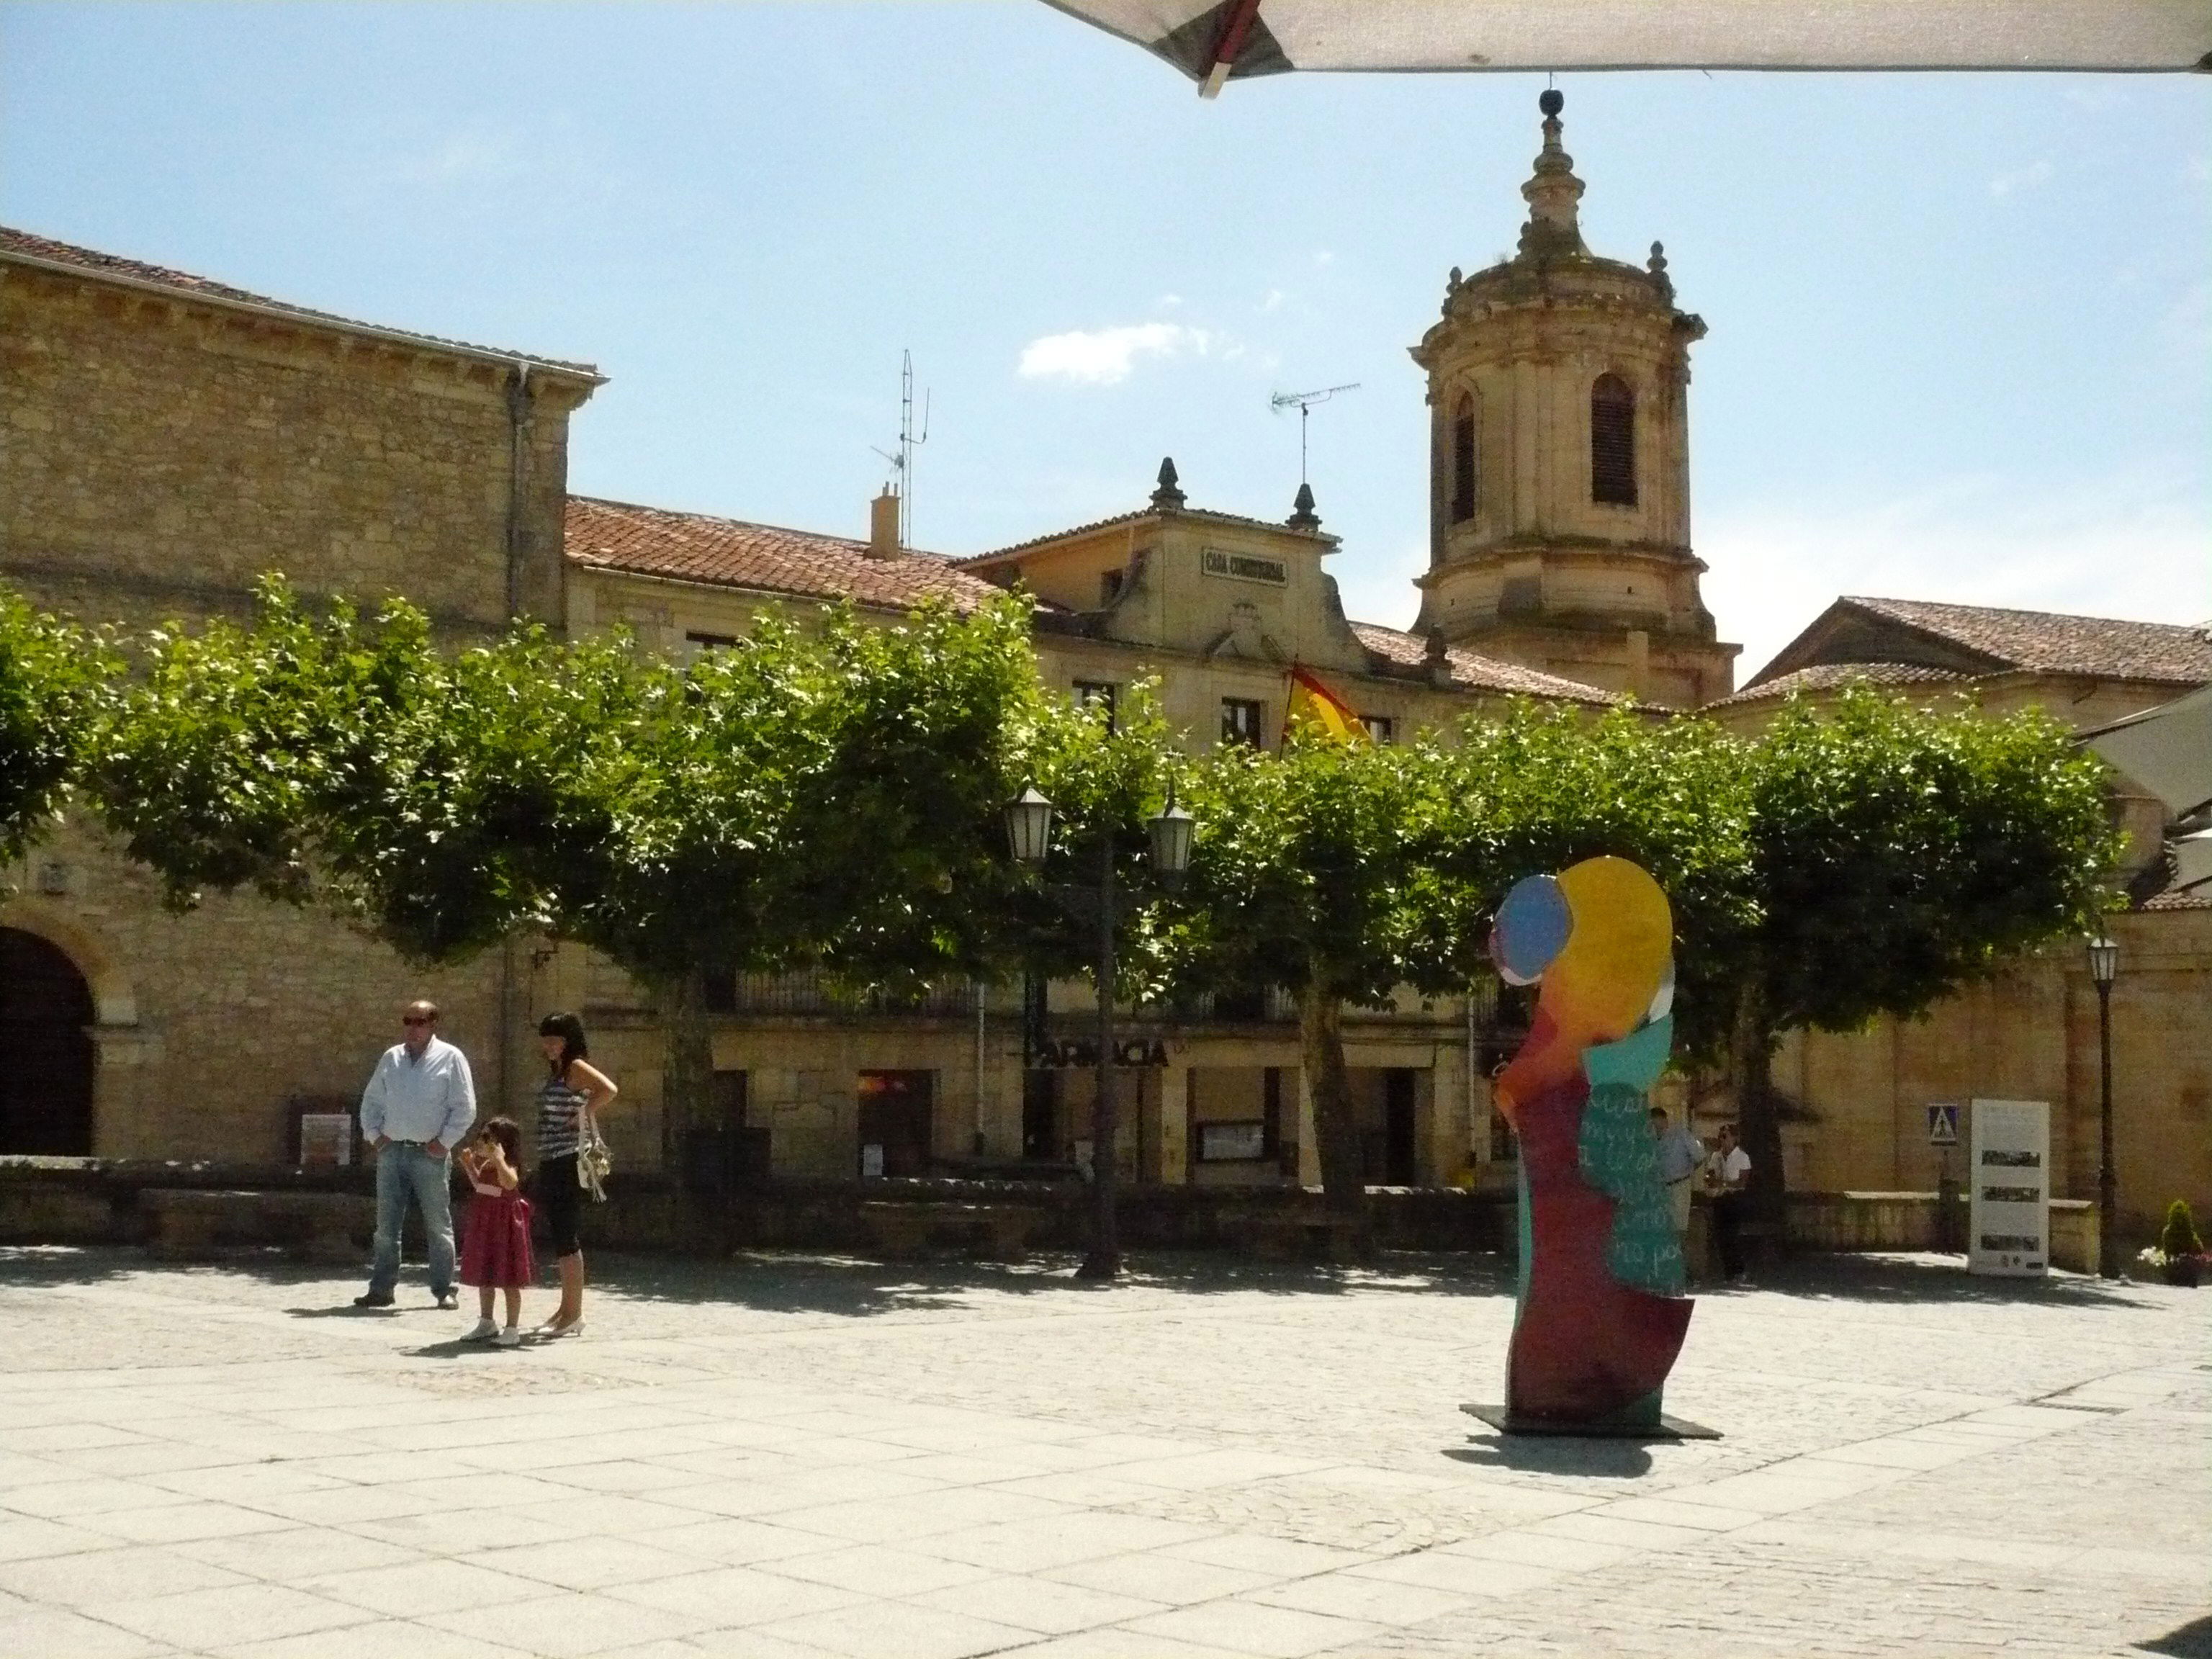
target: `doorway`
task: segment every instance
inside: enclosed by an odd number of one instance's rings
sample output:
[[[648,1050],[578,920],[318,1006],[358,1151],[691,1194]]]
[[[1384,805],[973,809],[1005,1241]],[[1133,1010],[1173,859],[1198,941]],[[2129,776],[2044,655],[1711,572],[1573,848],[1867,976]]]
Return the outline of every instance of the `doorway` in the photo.
[[[863,1071],[857,1080],[860,1158],[861,1172],[891,1177],[920,1176],[925,1172],[930,1158],[934,1072],[927,1071]],[[880,1170],[872,1168],[870,1147],[880,1148]]]
[[[0,1153],[88,1157],[92,1152],[94,1054],[90,1029],[96,1016],[89,987],[70,958],[49,940],[19,929],[0,927],[0,1054],[7,1055],[8,1085],[0,1088]]]

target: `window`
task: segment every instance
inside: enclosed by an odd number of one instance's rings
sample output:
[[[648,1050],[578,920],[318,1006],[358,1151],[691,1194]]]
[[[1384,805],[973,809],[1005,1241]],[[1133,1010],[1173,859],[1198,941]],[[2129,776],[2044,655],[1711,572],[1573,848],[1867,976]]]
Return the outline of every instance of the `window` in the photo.
[[[1462,394],[1455,409],[1450,430],[1451,520],[1455,523],[1464,522],[1474,516],[1477,498],[1475,404],[1472,394]]]
[[[1116,730],[1117,699],[1118,688],[1116,683],[1079,680],[1073,683],[1073,696],[1079,707],[1102,711],[1108,731]]]
[[[1620,376],[1608,373],[1595,381],[1590,396],[1591,499],[1595,502],[1635,507],[1638,501],[1635,449],[1635,400],[1633,392]]]
[[[1222,700],[1221,740],[1224,744],[1241,744],[1255,747],[1262,746],[1261,732],[1262,704],[1257,700],[1225,698]]]
[[[1393,717],[1379,715],[1361,715],[1360,720],[1370,739],[1377,744],[1389,744],[1395,740],[1395,720]]]
[[[738,642],[738,637],[707,632],[687,631],[685,637],[687,643],[702,650],[732,647]]]
[[[1120,569],[1112,569],[1102,573],[1100,580],[1101,607],[1112,605],[1121,593],[1124,585],[1126,573]]]

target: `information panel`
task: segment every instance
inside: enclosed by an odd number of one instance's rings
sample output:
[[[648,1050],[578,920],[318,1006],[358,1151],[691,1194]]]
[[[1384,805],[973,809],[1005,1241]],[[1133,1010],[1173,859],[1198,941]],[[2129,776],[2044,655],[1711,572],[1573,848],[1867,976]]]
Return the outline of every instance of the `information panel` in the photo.
[[[2021,1276],[2042,1275],[2047,1270],[2049,1214],[2049,1108],[2047,1103],[1976,1099],[1971,1103],[1970,1127],[1971,1164],[1969,1271],[1975,1273]]]

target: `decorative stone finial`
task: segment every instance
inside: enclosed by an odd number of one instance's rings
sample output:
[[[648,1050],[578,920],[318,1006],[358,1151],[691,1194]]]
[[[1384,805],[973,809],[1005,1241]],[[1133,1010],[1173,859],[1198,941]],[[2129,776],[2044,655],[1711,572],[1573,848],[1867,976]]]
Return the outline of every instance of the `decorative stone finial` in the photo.
[[[1543,149],[1534,161],[1532,177],[1521,189],[1530,207],[1530,217],[1520,237],[1520,252],[1523,256],[1538,258],[1565,253],[1588,253],[1578,229],[1577,204],[1585,185],[1572,172],[1572,160],[1561,145],[1563,94],[1551,88],[1540,94],[1539,106],[1542,114]]]
[[[1662,242],[1656,240],[1652,243],[1647,267],[1655,283],[1665,297],[1671,301],[1674,295],[1674,286],[1668,274],[1668,266]]]
[[[1185,494],[1178,487],[1178,474],[1171,457],[1164,459],[1158,475],[1158,487],[1150,497],[1152,506],[1161,511],[1174,511],[1181,508],[1186,499]]]
[[[1440,627],[1431,626],[1425,635],[1424,643],[1424,668],[1431,683],[1440,684],[1449,684],[1452,671],[1447,653],[1447,642]]]
[[[1290,528],[1308,532],[1317,531],[1322,522],[1315,510],[1315,497],[1309,483],[1302,482],[1294,498],[1294,512],[1286,521]]]

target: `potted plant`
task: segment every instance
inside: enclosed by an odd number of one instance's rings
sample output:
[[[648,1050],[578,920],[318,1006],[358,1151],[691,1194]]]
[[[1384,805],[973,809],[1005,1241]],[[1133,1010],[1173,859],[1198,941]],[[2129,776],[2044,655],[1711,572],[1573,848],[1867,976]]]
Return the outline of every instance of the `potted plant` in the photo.
[[[2169,1206],[2156,1247],[2142,1252],[2139,1258],[2146,1267],[2155,1269],[2167,1284],[2191,1287],[2198,1285],[2204,1263],[2204,1247],[2186,1201],[2177,1199]]]

